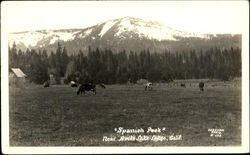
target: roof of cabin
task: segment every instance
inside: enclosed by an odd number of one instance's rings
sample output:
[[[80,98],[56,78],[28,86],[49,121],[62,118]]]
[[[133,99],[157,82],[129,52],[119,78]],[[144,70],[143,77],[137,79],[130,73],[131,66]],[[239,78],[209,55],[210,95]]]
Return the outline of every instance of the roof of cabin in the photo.
[[[19,68],[11,68],[11,69],[16,76],[21,78],[22,77],[26,77],[26,74],[22,73],[24,72]]]

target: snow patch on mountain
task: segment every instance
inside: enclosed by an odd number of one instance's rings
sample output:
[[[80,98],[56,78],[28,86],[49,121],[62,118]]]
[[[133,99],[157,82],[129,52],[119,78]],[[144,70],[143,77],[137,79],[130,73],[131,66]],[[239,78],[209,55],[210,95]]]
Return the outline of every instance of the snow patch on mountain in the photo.
[[[156,39],[160,41],[163,40],[176,40],[173,35],[174,34],[173,30],[170,29],[166,27],[164,27],[160,25],[152,25],[151,27],[145,26],[139,26],[137,27],[137,31],[140,35],[141,36],[145,36],[150,39]]]
[[[85,35],[89,35],[92,31],[92,29],[87,30],[85,33],[84,31]]]
[[[93,29],[89,29],[87,30],[83,33],[80,33],[79,38],[84,38],[89,35],[91,34],[92,30]]]
[[[57,37],[53,37],[50,41],[50,45],[51,44],[55,43],[58,39]]]
[[[99,34],[100,37],[102,37],[113,25],[117,22],[113,21],[110,21],[106,23],[103,27]]]
[[[27,33],[22,33],[10,34],[8,35],[10,44],[12,46],[14,42],[17,44],[22,43],[27,47],[34,46],[38,43],[37,42],[44,38],[44,35],[43,35],[39,32],[32,31]]]
[[[129,20],[125,18],[126,19],[122,19],[120,23],[118,25],[119,27],[118,32],[116,32],[115,36],[119,36],[123,33],[127,31],[134,31],[135,28],[134,25],[131,24],[130,20]]]
[[[126,17],[127,18],[123,18],[118,25],[119,27],[118,32],[114,35],[116,36],[120,36],[124,33],[131,31],[138,35],[141,38],[145,37],[149,39],[155,39],[160,41],[163,40],[176,40],[173,35],[174,34],[174,30],[165,26],[161,25],[158,23],[157,22],[145,21],[138,19],[134,18],[130,18]],[[134,23],[131,23],[132,22]]]
[[[69,41],[74,39],[75,38],[75,34],[74,33],[66,32],[51,32],[50,35],[55,37],[59,39],[57,40]]]
[[[118,25],[119,26],[118,30],[115,35],[116,36],[121,38],[122,34],[126,33],[127,32],[132,32],[136,34],[141,38],[145,37],[149,39],[155,39],[160,41],[165,40],[172,40],[176,41],[179,40],[175,37],[191,37],[206,38],[206,36],[204,35],[197,34],[193,33],[189,33],[181,31],[176,30],[166,26],[158,22],[149,21],[135,18],[130,17],[126,17],[122,19]]]
[[[81,31],[69,32],[64,32],[46,31],[30,31],[32,32],[14,33],[10,33],[8,37],[9,37],[9,42],[11,47],[15,41],[16,44],[21,43],[22,43],[27,47],[33,47],[37,45],[37,44],[40,40],[48,38],[50,44],[52,44],[56,42],[57,40],[68,41],[73,40],[75,37],[76,33],[77,33]]]

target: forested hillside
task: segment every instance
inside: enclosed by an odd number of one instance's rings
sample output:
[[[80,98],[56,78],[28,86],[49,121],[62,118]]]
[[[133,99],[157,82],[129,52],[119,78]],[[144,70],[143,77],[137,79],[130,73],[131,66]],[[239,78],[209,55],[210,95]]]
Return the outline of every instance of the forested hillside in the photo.
[[[42,50],[37,51],[33,49],[24,51],[17,49],[15,43],[9,49],[9,67],[11,68],[15,67],[20,68],[26,73],[30,82],[40,84],[49,79],[49,74],[55,75],[57,83],[63,77],[64,77],[66,85],[69,81],[74,80],[81,83],[86,82],[90,82],[110,84],[119,83],[135,82],[139,79],[147,79],[153,82],[169,82],[175,79],[194,79],[204,78],[226,80],[230,80],[241,75],[241,49],[231,47],[230,49],[212,48],[203,51],[203,50],[190,49],[185,51],[172,52],[168,50],[162,53],[152,52],[149,50],[135,51],[125,52],[127,51],[114,52],[109,49],[101,50],[98,48],[88,48],[88,54],[84,54],[81,50],[76,54],[68,54],[67,49],[62,44],[58,43],[56,51],[51,51],[50,56],[46,50],[40,51]]]

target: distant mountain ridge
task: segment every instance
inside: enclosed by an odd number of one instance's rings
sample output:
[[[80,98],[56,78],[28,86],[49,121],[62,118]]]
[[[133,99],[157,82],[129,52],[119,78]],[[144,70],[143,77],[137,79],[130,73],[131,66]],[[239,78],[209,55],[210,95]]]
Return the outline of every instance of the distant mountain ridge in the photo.
[[[237,47],[241,48],[241,35],[223,34],[219,35],[207,34],[200,34],[181,31],[173,29],[158,22],[145,20],[132,17],[124,17],[119,19],[109,20],[87,28],[79,29],[44,30],[36,31],[31,31],[12,33],[9,34],[9,46],[13,46],[14,41],[18,49],[25,51],[27,48],[34,49],[44,49],[50,52],[56,50],[58,41],[64,46],[65,46],[69,54],[76,53],[81,49],[83,52],[87,52],[89,47],[94,48],[98,48],[102,50],[106,49],[110,49],[114,52],[124,51],[133,51],[137,52],[148,49],[153,52],[161,52],[168,50],[172,52],[193,49],[207,49],[213,47],[224,48]]]

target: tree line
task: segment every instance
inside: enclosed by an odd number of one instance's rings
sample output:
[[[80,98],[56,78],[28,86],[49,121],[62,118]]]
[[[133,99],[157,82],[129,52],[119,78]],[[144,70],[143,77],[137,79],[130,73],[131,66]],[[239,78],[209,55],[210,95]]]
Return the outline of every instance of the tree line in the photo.
[[[97,48],[93,50],[90,46],[87,54],[83,53],[81,50],[76,54],[69,55],[66,48],[59,43],[58,44],[57,50],[48,55],[46,50],[42,50],[27,49],[25,52],[17,49],[15,44],[10,48],[9,46],[9,68],[21,68],[30,81],[38,84],[42,84],[49,79],[49,75],[53,75],[59,84],[61,78],[64,77],[64,83],[68,83],[72,80],[76,81],[80,83],[89,82],[110,84],[131,82],[134,83],[140,79],[147,79],[153,82],[169,82],[175,79],[199,79],[203,78],[229,80],[241,76],[241,49],[232,47],[228,49],[211,48],[205,51],[201,49],[200,51],[194,50],[174,52],[168,51],[161,53],[152,53],[148,50],[144,50],[139,52],[129,51],[131,52],[122,51],[116,54],[109,49],[101,50]]]

